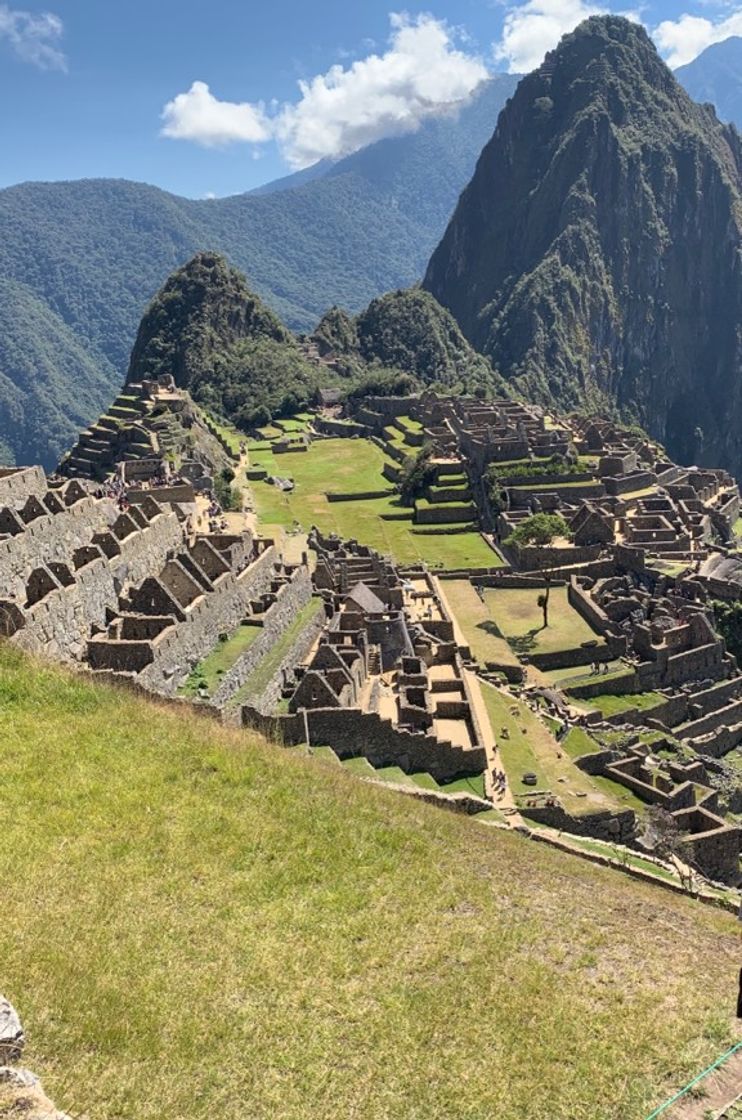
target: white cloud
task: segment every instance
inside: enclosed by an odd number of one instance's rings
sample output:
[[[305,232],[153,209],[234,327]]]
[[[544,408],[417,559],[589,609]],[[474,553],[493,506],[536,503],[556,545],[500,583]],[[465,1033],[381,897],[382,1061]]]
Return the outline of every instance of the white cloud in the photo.
[[[23,60],[44,69],[66,70],[66,57],[57,45],[63,34],[63,23],[57,15],[46,12],[35,14],[27,11],[11,8],[6,4],[0,2],[0,40],[6,40],[18,56]]]
[[[391,16],[392,33],[388,51],[382,54],[372,54],[346,68],[336,64],[325,73],[300,83],[301,97],[295,105],[285,105],[275,121],[276,136],[284,156],[294,168],[306,167],[321,159],[343,156],[384,137],[416,130],[423,120],[465,100],[488,73],[481,59],[456,48],[454,32],[447,24],[428,15],[421,15],[414,19],[402,14]]]
[[[189,140],[205,147],[218,147],[238,142],[259,143],[271,138],[271,126],[262,104],[240,103],[221,101],[214,97],[207,84],[201,81],[195,81],[186,93],[181,93],[165,105],[161,117],[164,123],[160,134],[171,139]]]
[[[688,63],[709,46],[735,35],[742,35],[742,9],[737,9],[725,18],[715,22],[705,18],[684,13],[676,20],[665,20],[651,33],[661,52],[670,66],[674,68]]]
[[[507,61],[509,73],[529,72],[540,65],[546,53],[557,45],[562,36],[571,31],[587,17],[604,13],[606,9],[581,0],[529,0],[525,4],[508,10],[504,19],[502,39],[495,45],[494,54],[496,61]]]
[[[389,49],[383,54],[374,53],[347,66],[337,65],[308,81],[299,82],[300,96],[296,104],[273,105],[223,102],[214,97],[206,83],[198,81],[164,106],[161,135],[213,147],[239,142],[258,144],[274,138],[287,161],[295,168],[306,167],[323,158],[337,158],[384,137],[415,130],[425,118],[451,110],[465,101],[488,72],[482,60],[455,47],[455,33],[444,23],[424,14],[412,20],[405,15],[393,15]]]

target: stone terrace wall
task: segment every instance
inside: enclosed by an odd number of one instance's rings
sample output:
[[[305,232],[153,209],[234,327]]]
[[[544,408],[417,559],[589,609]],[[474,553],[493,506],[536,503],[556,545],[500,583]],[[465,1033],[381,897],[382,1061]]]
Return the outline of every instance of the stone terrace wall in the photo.
[[[436,780],[443,781],[467,774],[472,775],[481,773],[487,766],[486,754],[483,748],[465,750],[428,735],[412,733],[402,730],[375,714],[365,714],[356,709],[321,709],[307,711],[311,745],[330,745],[341,759],[363,754],[375,768],[396,765],[408,773],[423,771],[430,773]]]
[[[276,556],[275,549],[269,546],[256,561],[238,575],[228,572],[217,580],[213,590],[198,598],[186,611],[186,620],[170,627],[152,642],[154,661],[142,670],[139,679],[144,686],[163,695],[173,695],[184,681],[193,667],[215,647],[222,634],[232,632],[249,612],[250,603],[269,590]]]
[[[326,614],[323,602],[319,603],[315,612],[285,652],[266,687],[260,694],[252,699],[252,703],[257,710],[267,716],[274,712],[281,698],[285,674],[292,672],[295,667],[305,661],[326,623]]]
[[[310,746],[331,746],[340,758],[363,756],[376,768],[397,764],[405,773],[428,772],[438,781],[447,781],[463,775],[477,775],[486,769],[487,762],[485,748],[466,750],[428,735],[401,730],[376,714],[365,714],[358,709],[313,709],[306,712]],[[268,716],[246,705],[241,710],[241,723],[288,745],[306,742],[304,714]]]
[[[523,817],[551,827],[578,835],[626,844],[632,841],[636,828],[636,819],[633,810],[625,810],[614,813],[607,811],[578,815],[569,814],[560,806],[535,805],[530,807],[520,804],[519,808]]]
[[[309,601],[312,595],[311,578],[308,569],[299,566],[292,574],[291,582],[280,587],[276,600],[262,618],[260,632],[245,652],[223,677],[219,687],[210,700],[213,705],[220,708],[224,706],[245,682],[263,657],[277,642],[297,615]]]

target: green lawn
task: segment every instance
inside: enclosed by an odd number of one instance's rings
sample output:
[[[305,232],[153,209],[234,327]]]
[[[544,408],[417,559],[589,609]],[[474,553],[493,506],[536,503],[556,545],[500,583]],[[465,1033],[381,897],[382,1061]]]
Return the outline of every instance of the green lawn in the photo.
[[[361,493],[391,489],[390,484],[381,474],[386,458],[380,448],[368,440],[332,439],[314,442],[307,452],[274,456],[268,451],[250,452],[250,461],[266,465],[270,473],[295,479],[295,490],[286,494],[270,483],[258,481],[250,484],[260,522],[266,526],[279,525],[290,527],[296,520],[305,530],[315,525],[325,532],[335,532],[346,538],[354,538],[403,563],[422,561],[436,567],[497,567],[503,562],[475,531],[450,534],[431,530],[430,526],[414,526],[412,520],[414,511],[401,506],[396,496],[353,501],[328,502],[326,493]]]
[[[729,1045],[738,965],[738,936],[733,918],[542,846],[355,780],[341,768],[265,744],[251,735],[56,670],[0,648],[0,709],[4,729],[0,775],[0,885],[6,929],[1,988],[22,1014],[27,1036],[25,1062],[37,1072],[60,1109],[100,1120],[243,1120],[336,1120],[340,1117],[445,1120],[640,1120]]]
[[[259,662],[253,671],[241,687],[230,700],[230,707],[247,704],[262,694],[293,643],[316,612],[321,602],[319,598],[313,597],[296,616],[290,625]]]
[[[586,774],[574,765],[573,754],[562,744],[558,743],[548,726],[525,704],[514,695],[483,682],[482,691],[501,760],[514,794],[526,796],[537,790],[548,790],[559,797],[568,812],[576,814],[625,808],[628,804],[621,795],[627,791]],[[526,772],[536,773],[537,786],[527,785],[521,780]],[[587,753],[598,748],[593,744],[580,753]],[[509,738],[502,735],[503,729],[507,730]]]
[[[497,663],[511,665],[520,664],[506,641],[496,633],[488,609],[469,580],[446,580],[441,582],[443,592],[475,659],[482,665],[489,663]]]
[[[210,654],[196,666],[180,690],[181,695],[198,696],[201,684],[205,685],[209,696],[218,688],[222,677],[235,663],[261,633],[261,627],[253,624],[242,624],[232,635],[220,642]]]
[[[605,716],[611,716],[635,708],[641,711],[647,711],[666,701],[666,697],[660,693],[650,691],[642,693],[615,694],[605,694],[593,697],[583,702],[590,707],[598,710]]]
[[[573,649],[585,642],[597,640],[596,657],[601,655],[604,645],[602,637],[596,633],[569,603],[566,587],[555,587],[550,590],[548,617],[549,627],[543,628],[543,612],[537,601],[544,592],[539,589],[489,589],[485,591],[485,600],[490,617],[504,637],[519,651],[544,653]]]
[[[403,427],[412,432],[419,433],[423,431],[423,426],[421,422],[408,416],[398,416],[396,419]]]

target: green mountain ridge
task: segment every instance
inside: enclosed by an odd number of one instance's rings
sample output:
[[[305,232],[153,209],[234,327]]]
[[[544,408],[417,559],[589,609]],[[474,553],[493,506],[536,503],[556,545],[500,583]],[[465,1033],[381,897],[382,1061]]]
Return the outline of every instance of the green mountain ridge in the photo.
[[[431,120],[414,134],[383,141],[309,175],[288,178],[258,192],[217,200],[188,200],[147,185],[118,180],[23,184],[0,191],[0,275],[24,287],[55,316],[58,324],[55,368],[47,373],[60,383],[60,399],[73,398],[77,409],[75,421],[61,407],[55,415],[50,439],[27,439],[7,417],[16,400],[30,410],[36,406],[15,373],[13,356],[0,336],[0,445],[5,461],[38,460],[49,467],[74,440],[78,427],[100,413],[101,395],[88,389],[94,367],[112,396],[123,379],[136,328],[148,302],[172,272],[200,250],[217,250],[248,275],[250,285],[292,329],[310,331],[330,304],[339,304],[357,313],[376,295],[417,281],[507,97],[515,90],[516,77],[500,75],[485,83],[458,115]],[[15,329],[18,345],[30,354],[45,341],[35,337],[38,316],[19,320]],[[46,423],[40,415],[29,422],[43,433]],[[7,383],[19,386],[20,398]]]
[[[452,316],[428,294],[419,289],[398,290],[376,299],[356,318],[336,306],[326,313],[309,341],[297,338],[248,286],[246,278],[217,253],[201,252],[171,275],[150,304],[140,324],[127,375],[128,383],[171,373],[179,389],[187,389],[200,404],[248,429],[266,421],[266,415],[287,415],[313,402],[320,387],[338,384],[351,388],[371,379],[385,381],[401,372],[412,376],[416,385],[433,385],[451,391],[491,391],[496,379],[487,360],[473,351]]]
[[[742,241],[742,141],[733,127],[720,124],[710,106],[696,106],[676,81],[642,28],[620,17],[594,17],[565,38],[540,69],[523,80],[502,115],[427,270],[424,285],[454,315],[470,341],[516,389],[531,398],[564,408],[616,409],[646,426],[680,462],[696,461],[739,470],[742,464],[738,435],[742,412],[739,370],[742,357],[742,277],[739,264]]]

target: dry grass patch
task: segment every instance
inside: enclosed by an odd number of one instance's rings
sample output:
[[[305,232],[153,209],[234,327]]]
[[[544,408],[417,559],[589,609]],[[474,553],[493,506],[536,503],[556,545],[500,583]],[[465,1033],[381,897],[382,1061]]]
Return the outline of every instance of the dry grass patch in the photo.
[[[58,1107],[99,1119],[315,1120],[404,1118],[408,1120],[636,1120],[728,1044],[739,956],[735,921],[584,862],[359,783],[352,776],[181,711],[173,712],[29,661],[0,648],[0,703],[4,732],[0,749],[0,883],[5,931],[1,987],[23,1015],[34,1065]]]
[[[485,601],[491,618],[505,638],[514,646],[526,652],[546,653],[573,649],[588,641],[597,641],[596,657],[604,647],[603,640],[571,605],[568,600],[566,587],[555,587],[550,590],[548,614],[549,626],[543,627],[543,612],[537,601],[544,591],[537,589],[499,588],[495,590],[488,589],[485,593]]]

